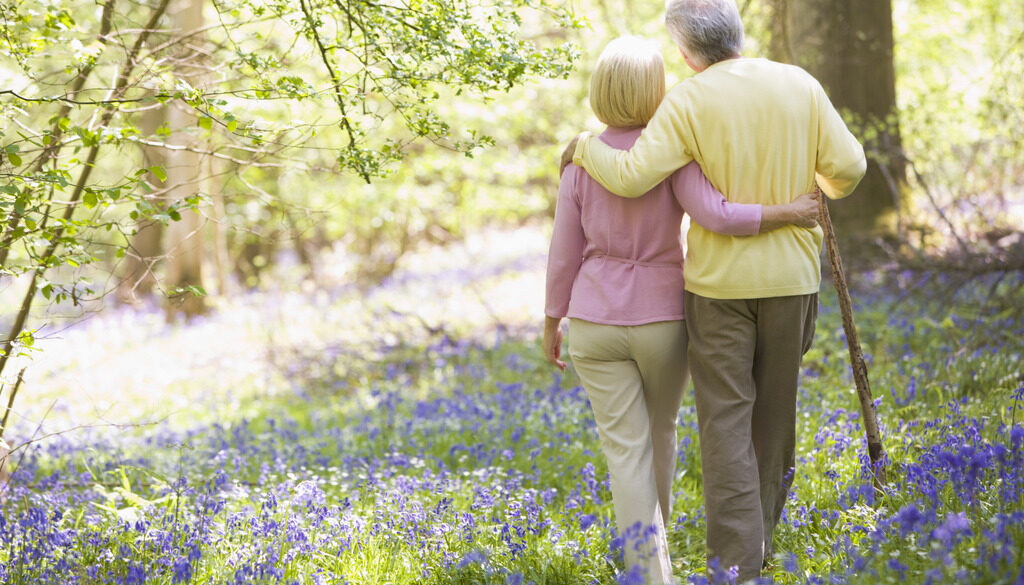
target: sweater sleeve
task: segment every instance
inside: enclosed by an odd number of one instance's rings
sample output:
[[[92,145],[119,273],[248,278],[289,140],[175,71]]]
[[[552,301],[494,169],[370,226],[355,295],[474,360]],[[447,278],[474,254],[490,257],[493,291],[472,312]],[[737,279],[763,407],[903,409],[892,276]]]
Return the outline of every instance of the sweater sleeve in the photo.
[[[866,160],[862,146],[849,130],[829,99],[820,84],[815,81],[813,85],[817,106],[818,128],[817,158],[815,168],[817,181],[826,195],[834,200],[850,195],[866,172]]]
[[[660,104],[654,115],[633,146],[628,151],[616,149],[588,134],[581,137],[577,143],[573,162],[587,171],[589,175],[614,194],[630,198],[640,197],[669,176],[672,172],[694,159],[686,147],[685,136],[690,134],[683,106],[684,98],[672,91]]]
[[[585,246],[585,238],[581,218],[581,206],[576,194],[577,178],[582,169],[570,164],[562,174],[555,214],[554,225],[547,262],[545,312],[546,316],[563,319],[567,314],[572,288],[582,262],[582,257]]]
[[[681,207],[699,225],[710,231],[733,236],[742,236],[758,234],[762,216],[762,206],[758,204],[745,204],[728,202],[719,190],[715,188],[705,176],[701,168],[694,160],[674,173],[670,179],[674,194]]]

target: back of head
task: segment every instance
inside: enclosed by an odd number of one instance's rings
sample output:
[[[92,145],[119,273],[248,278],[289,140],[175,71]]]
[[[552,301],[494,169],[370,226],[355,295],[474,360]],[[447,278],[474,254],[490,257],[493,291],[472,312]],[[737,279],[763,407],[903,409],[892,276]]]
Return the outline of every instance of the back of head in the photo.
[[[702,67],[706,67],[737,55],[742,51],[744,39],[744,31],[738,8],[734,0],[667,0],[665,19],[668,31],[675,44],[687,54],[691,60]]]
[[[598,119],[608,126],[619,127],[645,126],[651,118],[665,95],[665,81],[663,60],[657,45],[653,41],[634,36],[622,36],[608,43],[599,58],[591,78],[590,93],[591,108]]]

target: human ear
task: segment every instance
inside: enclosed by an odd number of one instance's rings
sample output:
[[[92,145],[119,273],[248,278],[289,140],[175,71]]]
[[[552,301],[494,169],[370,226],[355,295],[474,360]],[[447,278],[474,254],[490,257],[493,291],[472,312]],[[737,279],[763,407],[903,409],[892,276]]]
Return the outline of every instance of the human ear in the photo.
[[[683,48],[679,47],[679,50],[687,66],[692,70],[696,72],[700,71],[694,64],[690,59],[688,55]]]

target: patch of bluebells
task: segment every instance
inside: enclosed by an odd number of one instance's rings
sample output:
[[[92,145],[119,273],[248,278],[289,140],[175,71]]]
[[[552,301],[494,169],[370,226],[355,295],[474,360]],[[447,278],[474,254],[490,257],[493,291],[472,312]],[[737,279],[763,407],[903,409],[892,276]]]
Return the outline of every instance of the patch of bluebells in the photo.
[[[323,409],[302,420],[287,415],[212,424],[181,432],[162,427],[138,437],[89,432],[41,443],[29,451],[15,472],[0,531],[0,581],[6,583],[152,583],[289,583],[304,574],[303,582],[365,582],[382,557],[397,555],[413,559],[406,582],[443,581],[442,575],[468,572],[494,582],[533,582],[551,566],[562,565],[565,573],[589,567],[578,582],[589,583],[611,576],[605,562],[608,485],[602,461],[595,456],[596,432],[581,389],[553,384],[528,388],[521,382],[494,382],[520,366],[520,361],[503,358],[499,371],[451,368],[440,389],[421,400],[411,399],[402,385],[378,381],[365,398],[374,406],[365,410]],[[469,344],[445,341],[436,350],[446,354],[449,363],[465,359]]]
[[[374,348],[381,361],[365,383],[333,376],[330,364],[296,364],[297,406],[274,404],[263,417],[215,422],[183,431],[161,426],[139,435],[86,431],[33,444],[15,471],[0,520],[0,583],[377,583],[540,583],[555,574],[566,583],[641,583],[643,575],[622,568],[622,539],[615,533],[607,474],[585,392],[574,381],[538,368],[538,358],[516,334],[503,332],[491,344],[442,336],[417,352],[398,345]],[[826,305],[819,328],[828,341],[808,371],[801,393],[798,462],[794,486],[776,540],[777,566],[765,576],[783,583],[1024,583],[1024,416],[985,408],[983,396],[951,394],[941,383],[942,368],[959,367],[958,361],[933,367],[917,337],[936,333],[928,326],[886,315],[894,351],[877,351],[872,372],[882,369],[888,396],[880,405],[891,481],[883,493],[872,488],[856,402],[831,388],[848,383],[841,336],[827,337],[839,317]],[[679,579],[690,584],[734,583],[736,572],[713,561],[701,571],[704,518],[698,482],[680,480],[670,533],[671,555],[693,569]],[[700,477],[696,420],[689,396],[680,414],[678,477]],[[1019,347],[995,346],[969,358],[1003,367]],[[1024,384],[1015,382],[1008,403],[1021,402]],[[322,377],[304,381],[299,374],[315,371]]]
[[[889,342],[903,344],[902,352],[886,352],[893,364],[882,363],[882,378],[900,384],[891,386],[889,400],[878,405],[883,438],[887,451],[888,485],[881,491],[874,489],[858,412],[821,398],[822,386],[842,379],[833,373],[822,380],[804,378],[799,411],[812,413],[813,446],[798,453],[798,476],[776,538],[776,580],[786,583],[1024,583],[1024,426],[1019,415],[1021,336],[1016,341],[988,344],[966,356],[969,361],[988,354],[990,370],[982,377],[1000,382],[988,385],[987,394],[978,395],[977,385],[964,383],[961,361],[944,362],[945,373],[930,366],[927,339],[936,334],[934,324],[889,317]],[[1004,400],[1008,380],[1012,380],[1011,401]],[[801,552],[801,542],[819,545]],[[1020,322],[1008,325],[1023,334]],[[879,315],[868,311],[869,319]]]

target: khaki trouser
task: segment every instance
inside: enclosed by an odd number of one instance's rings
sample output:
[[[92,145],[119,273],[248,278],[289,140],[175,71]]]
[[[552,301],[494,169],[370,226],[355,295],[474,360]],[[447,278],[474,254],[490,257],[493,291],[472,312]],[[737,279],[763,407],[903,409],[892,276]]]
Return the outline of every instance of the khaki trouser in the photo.
[[[772,536],[786,500],[794,469],[796,399],[800,361],[812,342],[817,311],[817,294],[757,299],[717,300],[686,293],[685,306],[690,343],[688,353],[693,376],[700,435],[707,529],[707,558],[718,557],[722,567],[738,566],[738,583],[758,577],[764,560],[772,555]]]
[[[674,583],[664,527],[670,518],[677,445],[676,426],[678,413],[688,374],[686,356],[687,334],[684,321],[668,321],[636,326],[612,326],[571,319],[569,335],[569,353],[590,400],[609,469],[616,520],[620,535],[636,535],[639,529],[647,542],[638,542],[635,537],[624,543],[627,570],[637,565],[646,571],[648,584]]]

